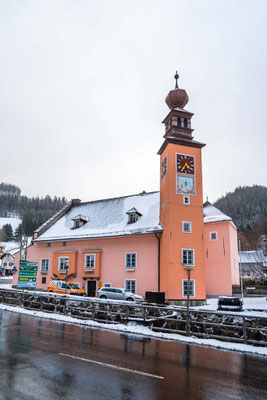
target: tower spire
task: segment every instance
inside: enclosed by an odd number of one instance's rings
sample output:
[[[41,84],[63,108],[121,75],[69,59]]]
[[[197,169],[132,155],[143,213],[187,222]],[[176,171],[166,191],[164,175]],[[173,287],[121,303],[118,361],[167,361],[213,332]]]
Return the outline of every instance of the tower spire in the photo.
[[[176,74],[174,75],[175,81],[176,79],[175,89],[178,89],[178,83],[179,75],[177,71],[176,70]]]

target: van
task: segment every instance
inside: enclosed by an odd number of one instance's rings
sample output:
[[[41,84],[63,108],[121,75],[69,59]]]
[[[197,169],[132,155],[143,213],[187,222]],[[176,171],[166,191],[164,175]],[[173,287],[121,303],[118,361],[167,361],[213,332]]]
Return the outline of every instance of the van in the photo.
[[[73,282],[67,282],[60,280],[51,279],[48,286],[47,291],[48,292],[52,293],[67,294],[83,296],[86,296],[86,292],[84,290],[80,289],[78,284]]]

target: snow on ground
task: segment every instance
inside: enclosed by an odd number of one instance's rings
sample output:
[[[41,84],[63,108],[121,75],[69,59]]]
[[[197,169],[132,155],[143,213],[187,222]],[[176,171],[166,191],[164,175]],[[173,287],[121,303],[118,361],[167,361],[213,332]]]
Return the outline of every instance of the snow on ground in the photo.
[[[236,313],[239,315],[262,316],[266,316],[267,310],[267,300],[266,302],[267,297],[245,297],[243,303],[243,307],[244,311]],[[212,311],[216,311],[217,309],[218,298],[214,298],[212,299],[207,299],[207,305],[203,306],[194,307],[191,309],[203,311],[209,310]],[[227,311],[222,311],[220,312],[224,313]],[[228,311],[232,314],[234,312]]]
[[[109,330],[146,336],[156,339],[171,340],[188,343],[213,347],[226,350],[252,353],[264,356],[267,356],[267,348],[237,343],[225,342],[213,339],[204,339],[193,337],[189,337],[177,334],[171,334],[151,331],[150,329],[132,322],[128,323],[128,325],[118,324],[107,324],[89,320],[82,320],[68,316],[53,314],[37,311],[29,310],[19,307],[0,304],[0,309],[24,314],[47,319],[54,320],[65,323],[83,325],[91,328],[95,328]]]
[[[2,229],[3,225],[10,224],[12,227],[13,233],[21,222],[22,222],[20,218],[17,217],[9,218],[0,217],[0,229]]]

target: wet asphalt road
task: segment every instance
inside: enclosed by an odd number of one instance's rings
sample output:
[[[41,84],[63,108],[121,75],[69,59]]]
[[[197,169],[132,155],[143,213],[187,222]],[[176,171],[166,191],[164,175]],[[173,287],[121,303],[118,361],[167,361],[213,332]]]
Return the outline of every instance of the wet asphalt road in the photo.
[[[121,399],[126,400],[183,399],[206,400],[229,399],[249,399],[262,400],[267,398],[267,385],[266,358],[249,354],[225,351],[174,342],[159,341],[137,336],[121,334],[60,323],[0,310],[0,399],[10,400],[25,399],[69,399],[73,400],[84,399]]]

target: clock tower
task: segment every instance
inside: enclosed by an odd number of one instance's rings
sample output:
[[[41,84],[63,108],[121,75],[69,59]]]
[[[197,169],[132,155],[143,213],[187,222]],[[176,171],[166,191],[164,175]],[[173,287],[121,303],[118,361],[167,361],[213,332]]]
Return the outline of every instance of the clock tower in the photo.
[[[190,300],[206,300],[203,230],[204,226],[203,219],[202,171],[201,150],[206,144],[193,140],[191,122],[193,114],[184,108],[189,100],[186,90],[178,88],[178,80],[179,76],[176,71],[175,77],[176,83],[174,90],[169,91],[166,101],[170,111],[163,121],[165,128],[164,141],[158,152],[160,156],[160,223],[164,229],[160,242],[160,290],[165,292],[166,299],[182,302],[186,300],[188,289],[190,294]],[[188,288],[188,273],[190,269],[190,283]]]

